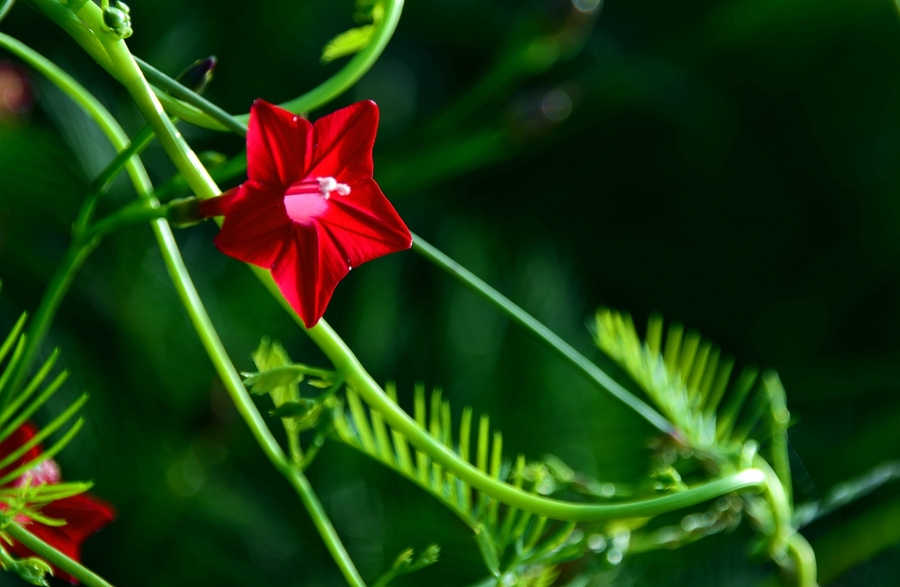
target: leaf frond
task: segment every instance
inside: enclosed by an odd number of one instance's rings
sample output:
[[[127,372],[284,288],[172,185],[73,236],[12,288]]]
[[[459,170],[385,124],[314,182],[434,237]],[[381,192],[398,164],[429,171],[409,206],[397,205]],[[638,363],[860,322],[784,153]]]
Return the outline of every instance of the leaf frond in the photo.
[[[412,446],[403,434],[389,427],[379,412],[368,408],[352,388],[346,387],[346,407],[339,401],[334,409],[331,420],[338,440],[355,448],[405,477],[436,498],[464,521],[475,533],[477,541],[489,570],[499,572],[522,565],[554,560],[575,532],[575,523],[559,523],[518,510],[483,494]],[[434,389],[428,399],[423,385],[417,385],[414,394],[414,418],[430,436],[454,452],[462,459],[495,478],[534,493],[547,493],[550,469],[542,463],[527,464],[523,455],[518,455],[514,467],[503,455],[503,437],[499,431],[492,431],[487,414],[480,416],[477,433],[472,434],[473,411],[468,407],[463,410],[454,440],[451,407],[439,388]],[[392,382],[386,385],[387,395],[396,403],[396,388]]]
[[[662,316],[652,315],[648,322],[646,338],[642,341],[629,314],[601,308],[596,313],[595,336],[598,347],[620,365],[679,430],[691,446],[702,449],[733,448],[757,434],[766,434],[759,431],[764,415],[772,411],[773,389],[780,385],[774,372],[768,371],[761,376],[758,369],[751,366],[745,367],[730,386],[735,359],[722,355],[720,349],[692,330],[686,331],[681,324],[672,323],[664,337]]]

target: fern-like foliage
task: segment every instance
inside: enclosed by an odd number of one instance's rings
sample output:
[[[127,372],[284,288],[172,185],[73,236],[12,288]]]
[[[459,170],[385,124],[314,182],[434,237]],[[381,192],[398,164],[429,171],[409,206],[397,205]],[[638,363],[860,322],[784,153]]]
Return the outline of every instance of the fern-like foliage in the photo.
[[[630,315],[602,308],[596,314],[596,342],[602,350],[624,368],[669,420],[675,424],[690,446],[707,450],[735,449],[752,436],[761,441],[787,426],[788,417],[784,399],[784,390],[777,375],[771,370],[761,376],[757,367],[745,367],[732,384],[733,358],[722,355],[720,349],[701,337],[696,331],[685,332],[683,326],[677,323],[671,324],[663,341],[663,319],[659,316],[650,317],[645,340],[641,341]],[[767,414],[770,427],[760,426]]]
[[[68,378],[68,371],[64,370],[50,378],[59,356],[57,348],[20,390],[12,388],[17,370],[28,367],[22,363],[28,337],[23,331],[28,316],[22,314],[0,346],[0,437],[1,443],[29,421],[38,409],[54,395]],[[17,487],[11,485],[28,472],[59,453],[71,440],[84,424],[83,418],[78,417],[60,438],[37,456],[10,470],[0,477],[0,538],[9,541],[3,530],[6,524],[25,518],[49,526],[62,526],[66,521],[49,518],[41,513],[41,509],[50,502],[80,494],[91,487],[91,483],[79,482],[33,485],[27,479]],[[32,449],[69,424],[87,400],[87,395],[83,394],[58,416],[45,426],[32,438],[8,454],[0,454],[0,470],[8,469]],[[0,547],[0,567],[17,573],[30,584],[47,585],[43,575],[51,569],[37,558],[15,559]]]
[[[555,563],[579,556],[584,552],[582,546],[571,539],[575,530],[575,523],[557,523],[502,504],[478,491],[411,446],[402,434],[389,428],[378,411],[367,409],[355,391],[346,388],[347,410],[340,404],[333,410],[332,421],[337,438],[394,470],[427,491],[455,513],[472,528],[486,564],[493,576],[506,585],[532,586],[546,584]],[[427,402],[424,386],[418,385],[414,397],[414,417],[423,429],[462,459],[498,480],[509,482],[518,488],[537,493],[545,492],[551,481],[549,468],[540,463],[530,463],[520,454],[513,464],[503,458],[503,438],[500,432],[491,430],[489,417],[483,414],[474,426],[472,409],[468,407],[463,410],[455,439],[450,406],[440,389],[435,389]],[[396,387],[388,383],[385,391],[396,403]]]

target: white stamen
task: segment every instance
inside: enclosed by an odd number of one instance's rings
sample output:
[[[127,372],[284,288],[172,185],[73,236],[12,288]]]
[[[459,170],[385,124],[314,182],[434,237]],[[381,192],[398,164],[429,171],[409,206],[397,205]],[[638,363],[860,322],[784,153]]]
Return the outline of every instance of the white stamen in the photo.
[[[325,200],[329,199],[331,192],[337,192],[340,196],[346,196],[352,191],[349,185],[337,182],[335,178],[329,176],[327,177],[317,177],[316,180],[318,182],[320,193]]]

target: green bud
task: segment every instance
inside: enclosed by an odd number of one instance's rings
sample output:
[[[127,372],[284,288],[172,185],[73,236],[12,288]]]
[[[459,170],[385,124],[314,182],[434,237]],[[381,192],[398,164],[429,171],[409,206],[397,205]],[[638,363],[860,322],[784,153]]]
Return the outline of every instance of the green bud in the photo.
[[[125,39],[131,36],[133,32],[131,26],[130,9],[123,3],[117,2],[115,6],[111,6],[104,11],[103,16],[104,24],[115,34],[121,38]]]

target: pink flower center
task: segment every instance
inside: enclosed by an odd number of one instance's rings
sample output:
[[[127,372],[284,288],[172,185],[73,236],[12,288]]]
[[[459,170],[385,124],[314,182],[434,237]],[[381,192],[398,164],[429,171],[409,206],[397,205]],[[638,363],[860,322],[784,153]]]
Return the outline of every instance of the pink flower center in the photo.
[[[306,223],[324,214],[328,207],[327,202],[333,192],[341,196],[347,196],[351,191],[350,185],[339,183],[333,176],[302,180],[293,184],[285,192],[284,203],[287,215],[295,222]]]
[[[58,464],[53,459],[47,459],[26,472],[14,482],[14,487],[21,487],[27,484],[33,486],[37,486],[45,484],[55,484],[60,482],[61,476]]]

